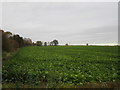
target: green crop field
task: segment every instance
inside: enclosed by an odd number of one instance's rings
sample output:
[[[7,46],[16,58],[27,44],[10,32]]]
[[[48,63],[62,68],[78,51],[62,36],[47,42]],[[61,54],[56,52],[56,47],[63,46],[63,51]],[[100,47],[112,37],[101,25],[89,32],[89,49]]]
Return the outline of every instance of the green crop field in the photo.
[[[118,64],[119,59],[118,52],[118,47],[116,46],[40,46],[31,46],[27,47],[24,47],[20,49],[16,55],[9,60],[4,61],[3,64],[3,87],[7,85],[6,84],[10,83],[11,85],[14,84],[20,87],[21,84],[41,87],[56,87],[75,86],[81,86],[86,84],[87,83],[98,83],[111,82],[115,83],[120,81],[118,74],[119,73]]]

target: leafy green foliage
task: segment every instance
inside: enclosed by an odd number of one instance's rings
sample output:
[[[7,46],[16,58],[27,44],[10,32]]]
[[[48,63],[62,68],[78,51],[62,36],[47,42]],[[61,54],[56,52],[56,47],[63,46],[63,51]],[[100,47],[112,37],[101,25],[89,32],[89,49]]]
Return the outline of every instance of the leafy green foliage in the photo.
[[[6,61],[3,65],[3,82],[22,83],[24,83],[32,85],[37,85],[43,83],[48,87],[60,87],[58,86],[63,84],[76,85],[82,85],[86,83],[87,82],[116,82],[120,81],[120,79],[118,77],[118,72],[119,74],[118,67],[118,63],[119,59],[118,52],[118,47],[116,46],[62,46],[54,47],[56,46],[50,47],[51,46],[44,47],[30,46],[32,47],[27,47],[21,48],[19,52],[10,60]]]

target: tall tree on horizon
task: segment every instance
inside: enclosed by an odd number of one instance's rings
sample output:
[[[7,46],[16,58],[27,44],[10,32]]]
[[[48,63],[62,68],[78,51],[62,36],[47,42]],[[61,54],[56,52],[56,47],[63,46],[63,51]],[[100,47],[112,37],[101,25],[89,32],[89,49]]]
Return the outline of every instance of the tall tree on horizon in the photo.
[[[37,41],[36,44],[38,46],[42,46],[42,41]]]
[[[59,44],[58,40],[53,40],[54,47],[55,46],[57,46]]]
[[[44,42],[44,46],[47,46],[47,42]]]

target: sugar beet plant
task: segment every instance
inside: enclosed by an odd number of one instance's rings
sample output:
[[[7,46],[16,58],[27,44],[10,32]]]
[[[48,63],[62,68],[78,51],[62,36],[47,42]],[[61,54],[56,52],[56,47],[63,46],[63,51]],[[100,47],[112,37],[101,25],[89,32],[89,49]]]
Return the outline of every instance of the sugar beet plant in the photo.
[[[4,62],[3,67],[3,83],[21,83],[31,85],[39,85],[43,84],[47,87],[58,87],[61,85],[82,85],[86,83],[87,82],[116,82],[120,81],[118,77],[118,62],[119,58],[118,53],[118,48],[115,46],[50,46],[44,47],[34,46],[30,46],[32,47],[27,47],[21,48],[19,52],[12,58],[11,59]]]

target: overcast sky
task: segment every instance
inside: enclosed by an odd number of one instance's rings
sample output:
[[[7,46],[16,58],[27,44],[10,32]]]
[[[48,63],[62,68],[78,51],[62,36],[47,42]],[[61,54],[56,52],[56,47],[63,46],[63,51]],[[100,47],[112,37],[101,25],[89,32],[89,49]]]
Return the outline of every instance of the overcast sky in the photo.
[[[116,2],[89,2],[37,2],[17,2],[19,3],[11,2],[4,2],[2,8],[2,28],[6,31],[11,31],[12,33],[21,35],[22,37],[31,38],[34,42],[38,40],[43,41],[50,41],[55,39],[59,40],[60,44],[70,43],[71,44],[84,44],[88,43],[93,44],[113,44],[118,42],[118,3]]]

